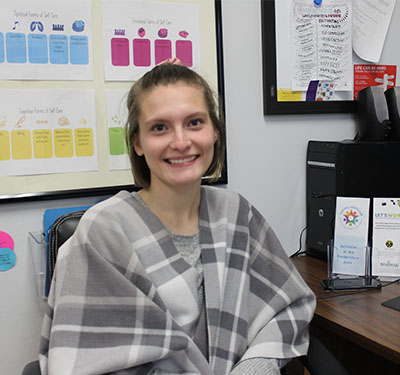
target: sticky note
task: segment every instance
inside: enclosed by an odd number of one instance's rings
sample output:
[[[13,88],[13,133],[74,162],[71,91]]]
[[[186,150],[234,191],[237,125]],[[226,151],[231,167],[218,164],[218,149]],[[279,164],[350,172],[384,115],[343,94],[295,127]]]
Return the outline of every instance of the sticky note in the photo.
[[[125,139],[124,128],[120,127],[113,127],[109,128],[109,140],[110,154],[113,155],[121,155],[125,153]]]
[[[31,159],[32,157],[31,131],[27,130],[14,130],[11,132],[12,154],[13,159],[18,160]]]
[[[11,155],[10,152],[10,141],[9,132],[7,131],[0,131],[0,160],[5,161],[5,160],[9,160]]]
[[[16,256],[14,252],[11,249],[7,248],[0,248],[0,271],[7,271],[15,266],[16,260]]]
[[[30,63],[36,63],[43,64],[48,63],[48,55],[47,36],[42,34],[28,34],[28,55]]]
[[[27,62],[26,39],[25,34],[21,33],[6,33],[6,54],[8,63],[25,63]]]
[[[52,138],[52,134],[51,130],[47,129],[41,130],[33,130],[33,148],[34,158],[39,159],[48,158],[52,158],[53,156]]]
[[[75,129],[75,135],[76,155],[79,156],[91,156],[94,154],[93,131],[93,129],[87,128],[79,128]]]
[[[0,248],[9,248],[13,250],[14,248],[14,242],[12,238],[8,233],[1,231],[0,232]]]
[[[49,38],[50,63],[55,64],[68,64],[68,39],[66,35],[50,35]]]
[[[71,64],[87,65],[89,61],[89,53],[88,40],[87,36],[79,35],[79,36],[73,34],[70,38],[70,60]]]
[[[150,66],[151,61],[150,58],[150,40],[148,39],[143,39],[135,38],[137,39],[133,39],[133,57],[134,65],[137,66]]]
[[[279,89],[277,93],[277,101],[280,102],[286,102],[297,101],[301,101],[301,91],[294,91],[290,89]]]
[[[184,66],[191,67],[193,64],[192,57],[193,59],[192,52],[192,42],[188,40],[180,40],[176,41],[176,57],[180,59]]]
[[[4,34],[0,32],[0,63],[3,63],[5,61],[5,57],[4,42]]]
[[[167,59],[172,57],[172,53],[171,42],[170,40],[158,39],[156,40],[155,41],[155,63],[156,65]]]
[[[73,143],[72,130],[70,129],[55,129],[54,132],[54,140],[55,156],[58,157],[72,157],[73,155]]]
[[[111,55],[112,65],[117,66],[128,66],[129,64],[129,40],[126,38],[112,38],[111,41]]]

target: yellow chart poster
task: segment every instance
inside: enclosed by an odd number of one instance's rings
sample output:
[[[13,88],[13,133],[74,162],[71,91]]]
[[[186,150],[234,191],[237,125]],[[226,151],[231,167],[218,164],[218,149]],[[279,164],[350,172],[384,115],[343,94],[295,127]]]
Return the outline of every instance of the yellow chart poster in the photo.
[[[17,176],[37,174],[65,173],[98,170],[96,143],[94,96],[94,90],[19,90],[11,91],[1,90],[0,95],[1,108],[0,119],[0,176]]]

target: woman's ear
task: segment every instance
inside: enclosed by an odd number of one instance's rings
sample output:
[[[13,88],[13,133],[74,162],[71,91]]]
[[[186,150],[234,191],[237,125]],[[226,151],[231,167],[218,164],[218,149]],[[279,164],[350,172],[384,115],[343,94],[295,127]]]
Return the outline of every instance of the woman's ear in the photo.
[[[135,151],[138,156],[143,156],[143,152],[141,147],[140,144],[139,136],[138,134],[134,134],[136,135],[132,136],[131,142]]]
[[[214,144],[216,143],[219,137],[219,133],[214,127]]]

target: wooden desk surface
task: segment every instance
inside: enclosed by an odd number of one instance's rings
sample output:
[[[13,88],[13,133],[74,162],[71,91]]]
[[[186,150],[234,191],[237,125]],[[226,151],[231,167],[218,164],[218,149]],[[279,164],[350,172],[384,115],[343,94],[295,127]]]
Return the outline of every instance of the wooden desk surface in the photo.
[[[371,290],[357,294],[348,291],[344,292],[325,292],[320,282],[327,277],[326,262],[309,256],[292,258],[292,260],[299,272],[318,298],[322,298],[339,294],[349,293],[349,295],[325,299],[318,299],[313,323],[321,325],[339,335],[393,362],[400,364],[400,311],[381,306],[382,302],[400,295],[400,284],[396,283],[378,290]]]

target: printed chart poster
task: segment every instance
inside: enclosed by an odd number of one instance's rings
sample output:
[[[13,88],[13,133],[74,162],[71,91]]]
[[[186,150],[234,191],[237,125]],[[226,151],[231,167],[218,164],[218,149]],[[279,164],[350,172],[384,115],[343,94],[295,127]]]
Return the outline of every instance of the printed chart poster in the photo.
[[[312,1],[294,0],[292,4],[291,29],[291,60],[292,90],[307,90],[310,81],[318,80],[334,85],[336,91],[352,91],[352,53],[351,0],[323,0],[321,6],[316,7]]]
[[[2,104],[0,111],[0,176],[10,176],[59,173],[91,171],[98,170],[98,160],[96,143],[94,90],[19,90],[11,91],[1,90],[0,95],[0,100]]]
[[[126,107],[126,103],[128,92],[123,90],[106,90],[106,103],[107,113],[108,143],[109,149],[108,149],[110,165],[108,169],[113,170],[130,169],[130,163],[125,138],[125,126],[128,115],[128,111]]]
[[[183,64],[196,70],[199,66],[200,56],[199,15],[198,5],[194,4],[127,0],[103,0],[103,19],[105,62],[105,80],[128,81],[136,80],[153,67],[168,58],[178,57]]]
[[[34,2],[26,0],[16,0],[12,1],[2,1],[0,8],[0,79],[53,80],[93,80],[91,56],[91,8],[90,0],[77,0],[61,1],[39,0]]]
[[[365,64],[367,65],[355,64],[354,67],[354,100],[358,99],[357,98],[358,92],[367,87],[372,86],[378,86],[382,87],[382,90],[385,91],[391,87],[395,86],[396,78],[396,65],[385,65]]]

